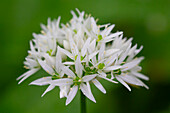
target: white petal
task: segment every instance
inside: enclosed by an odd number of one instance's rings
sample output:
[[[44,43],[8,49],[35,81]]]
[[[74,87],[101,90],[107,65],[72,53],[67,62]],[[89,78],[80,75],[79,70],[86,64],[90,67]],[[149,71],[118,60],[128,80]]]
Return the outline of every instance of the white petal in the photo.
[[[100,82],[96,79],[92,80],[92,81],[97,88],[102,92],[103,92],[105,95],[106,91]]]
[[[106,37],[105,36],[105,40],[108,40],[109,39],[120,35],[124,33],[122,32],[118,32],[114,33]]]
[[[74,84],[73,83],[73,79],[67,78],[62,78],[60,79],[53,80],[52,79],[51,84],[53,84],[57,86],[70,85]]]
[[[96,54],[100,51],[95,51],[97,52],[93,52],[93,53],[89,55],[89,59],[91,59],[96,56]]]
[[[119,49],[109,49],[104,52],[105,57],[108,57],[113,54],[119,51]]]
[[[142,86],[146,88],[147,89],[148,89],[150,88],[141,81],[142,80],[137,79],[139,83],[140,82],[142,85]]]
[[[45,57],[45,63],[50,66],[55,66],[55,62],[56,58],[52,56],[50,56],[50,55],[45,53],[45,54],[42,55]]]
[[[117,82],[112,80],[103,76],[99,75],[98,76],[98,77],[102,78],[110,82],[115,83],[119,83]]]
[[[123,66],[111,66],[107,67],[103,70],[107,71],[111,71],[116,70],[122,67]]]
[[[149,77],[146,76],[140,73],[136,72],[132,72],[134,71],[130,72],[137,77],[145,80],[149,80]]]
[[[98,75],[96,74],[92,74],[94,75],[87,75],[82,78],[82,81],[85,82],[89,82],[90,81]]]
[[[74,73],[68,68],[70,67],[62,66],[61,67],[62,71],[67,75],[73,78],[75,78],[76,77]]]
[[[50,54],[54,55],[56,51],[57,46],[56,48],[57,44],[56,43],[56,39],[52,39],[54,40],[51,40],[53,45],[52,44],[52,48],[50,49],[52,49],[52,53]],[[48,44],[51,45],[51,44],[52,43]]]
[[[87,51],[86,56],[82,61],[82,62],[86,62],[86,66],[89,66],[89,53]]]
[[[143,86],[139,81],[138,83],[138,79],[136,77],[125,74],[127,75],[125,75],[121,74],[123,75],[119,75],[119,79],[120,78],[128,83],[139,86]]]
[[[47,22],[48,26],[51,26],[51,18],[48,18]]]
[[[66,86],[59,86],[60,90],[60,98],[67,97],[65,94],[64,87]]]
[[[15,80],[18,80],[22,78],[27,75],[31,75],[30,74],[33,70],[32,69],[24,73]]]
[[[112,70],[111,75],[111,79],[114,79],[113,72]]]
[[[76,19],[77,17],[74,11],[71,10],[71,14],[74,16],[72,17]]]
[[[82,77],[82,73],[83,67],[81,63],[80,55],[78,55],[76,60],[75,62],[75,66],[76,74],[79,75],[77,76],[81,78]]]
[[[21,75],[20,77],[17,78],[17,80],[21,79],[18,83],[19,84],[29,77],[29,76],[33,75],[35,73],[41,68],[32,69]],[[22,79],[21,78],[22,78]]]
[[[93,17],[91,17],[92,30],[94,33],[98,33],[98,28],[95,21]]]
[[[35,33],[32,34],[35,39],[39,38],[37,34]]]
[[[142,59],[143,61],[144,57],[140,57],[140,58],[135,59],[130,62],[126,63],[122,66],[122,71],[125,71],[130,69],[134,67],[140,63]]]
[[[86,82],[88,91],[89,91],[89,99],[96,103],[96,101],[91,91],[90,85],[89,82]]]
[[[128,54],[129,55],[134,54],[135,49],[136,51],[137,45],[137,44],[133,46],[130,50]]]
[[[105,44],[106,43],[102,43],[99,51],[98,59],[99,61],[103,59],[104,57]]]
[[[40,24],[41,28],[46,32],[47,30],[46,26],[44,24]]]
[[[81,83],[80,88],[84,95],[91,100],[96,103],[96,102],[91,91],[91,89],[89,84],[88,81],[86,86],[84,83]]]
[[[62,86],[58,87],[60,88],[60,98],[67,97],[68,92],[70,88],[70,85],[64,85],[66,86]]]
[[[62,64],[61,54],[59,48],[58,48],[56,56],[56,70],[59,71],[60,67],[61,62]]]
[[[51,77],[43,77],[41,78],[36,80],[30,83],[29,85],[39,85],[40,86],[50,84],[52,80]]]
[[[30,45],[31,51],[35,52],[35,49],[33,45],[32,41],[30,41]]]
[[[127,46],[131,43],[132,43],[133,38],[132,37],[130,38],[126,41],[124,45]]]
[[[140,66],[135,66],[135,67],[131,69],[131,71],[138,72],[142,70],[142,67]]]
[[[59,16],[56,23],[56,25],[59,29],[59,25],[61,18],[61,16]]]
[[[130,91],[131,91],[131,89],[120,77],[116,76],[116,79],[123,85]]]
[[[25,58],[26,60],[25,64],[26,62],[30,64],[28,65],[32,65],[30,66],[34,67],[38,66],[38,64],[36,60],[34,59],[29,58]]]
[[[48,92],[55,88],[55,85],[49,85],[48,87],[42,95],[41,97],[42,97]]]
[[[105,36],[109,35],[112,30],[113,29],[115,25],[114,24],[110,26],[109,27],[104,29],[101,34],[104,36]]]
[[[86,41],[85,44],[84,44],[82,49],[81,50],[81,55],[84,57],[87,51],[88,46],[89,46],[91,40],[90,36]]]
[[[114,40],[114,38],[109,38],[111,39],[105,39],[100,41],[106,43],[109,42],[110,42]]]
[[[75,62],[63,62],[63,64],[68,65],[75,65]]]
[[[110,25],[110,23],[106,24],[104,24],[99,26],[99,28],[102,28]]]
[[[77,46],[74,41],[71,34],[69,36],[69,41],[72,53],[74,54],[74,56],[78,55],[79,51]]]
[[[101,76],[106,77],[108,75],[106,73],[102,71],[98,71],[98,72]]]
[[[75,85],[71,88],[70,89],[71,91],[69,93],[66,101],[66,105],[67,105],[72,101],[76,94],[78,90],[78,86],[76,85],[75,87]]]
[[[70,50],[70,46],[68,41],[64,40],[63,41],[63,45],[65,49]]]
[[[103,63],[107,64],[105,65],[108,66],[112,65],[115,60],[119,58],[118,57],[121,53],[123,51],[120,51],[111,56]]]
[[[59,73],[58,73],[61,78],[63,77],[65,73],[64,73],[61,69]]]
[[[38,60],[38,61],[42,68],[48,73],[52,75],[55,73],[53,69],[43,61],[39,59]]]
[[[127,48],[126,50],[121,56],[119,60],[119,64],[121,64],[125,59],[128,55],[130,47],[131,47],[131,43]]]
[[[143,46],[142,46],[137,50],[135,51],[135,55],[137,55],[143,48]]]
[[[68,51],[64,49],[59,47],[59,50],[66,55],[73,60],[74,60],[74,56]]]
[[[90,32],[85,28],[86,29],[84,29],[86,34],[89,36],[91,36]]]
[[[91,52],[95,51],[96,45],[96,39],[94,39],[90,44],[88,47],[90,53],[93,53]]]

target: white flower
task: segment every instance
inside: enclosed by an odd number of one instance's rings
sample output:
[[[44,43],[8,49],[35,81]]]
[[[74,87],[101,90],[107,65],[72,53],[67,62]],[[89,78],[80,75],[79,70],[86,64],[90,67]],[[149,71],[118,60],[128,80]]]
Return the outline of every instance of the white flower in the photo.
[[[129,39],[127,42],[126,39],[124,39],[122,41],[122,35],[121,37],[117,38],[113,44],[112,47],[117,48],[123,48],[120,50],[125,51],[120,54],[120,58],[117,58],[115,62],[114,61],[114,65],[121,65],[121,68],[113,72],[113,73],[118,81],[122,84],[130,91],[131,91],[131,89],[128,85],[128,84],[132,84],[138,86],[143,86],[148,89],[148,85],[147,87],[142,81],[137,78],[140,78],[145,80],[149,80],[149,78],[144,75],[139,73],[139,72],[141,69],[138,65],[144,58],[142,57],[133,59],[141,50],[144,47],[142,46],[141,45],[140,49],[136,49],[137,47],[137,45],[136,45],[131,48],[131,43],[132,39]],[[120,41],[117,41],[118,40]]]
[[[100,48],[97,60],[96,59],[91,62],[93,66],[94,67],[89,67],[93,69],[94,68],[95,68],[99,71],[97,71],[98,73],[98,77],[100,77],[114,83],[116,83],[118,82],[111,80],[114,79],[111,71],[118,69],[121,67],[120,65],[110,66],[115,60],[117,57],[116,55],[117,55],[118,49],[114,49],[105,51],[105,43],[102,43]],[[111,79],[107,78],[107,76],[105,72],[109,72],[109,70],[112,77]],[[110,59],[106,57],[110,56],[111,59]],[[113,62],[111,63],[109,65],[109,62]],[[108,59],[110,60],[108,62],[107,58]],[[116,54],[114,54],[115,52]]]
[[[19,84],[29,77],[35,73],[39,70],[40,70],[40,67],[38,61],[37,63],[37,58],[39,58],[39,56],[36,51],[34,46],[33,45],[31,41],[30,40],[30,44],[31,50],[27,52],[30,54],[24,59],[27,61],[24,61],[24,65],[26,65],[23,67],[30,70],[28,71],[17,78],[17,80],[21,80],[17,83]]]
[[[130,87],[127,85],[127,83],[132,84],[138,86],[143,86],[148,89],[148,86],[147,86],[140,80],[137,78],[141,78],[145,80],[148,80],[149,78],[142,74],[141,74],[137,72],[141,70],[139,70],[137,65],[140,63],[143,58],[144,57],[139,58],[135,59],[130,62],[124,64],[120,70],[116,70],[118,71],[116,72],[115,73],[116,76],[115,76],[117,80],[121,83],[127,88],[128,88],[129,91],[131,91]]]
[[[45,36],[41,34],[38,34],[38,35],[34,33],[33,32],[33,36],[37,39],[35,40],[34,41],[38,50],[39,51],[44,53],[48,53],[50,55],[54,55],[56,51],[57,46],[56,41],[56,39],[54,38],[50,38],[45,35]]]
[[[62,78],[54,80],[53,81],[52,77],[43,77],[41,78],[36,80],[30,83],[30,85],[37,85],[41,86],[46,85],[50,85],[48,87],[42,95],[43,96],[48,92],[55,88],[55,86],[65,86],[70,85],[74,82],[70,79],[68,78]]]
[[[43,35],[49,38],[53,38],[57,40],[58,43],[62,45],[62,41],[63,41],[65,37],[64,38],[65,33],[59,26],[60,21],[61,17],[57,17],[59,18],[56,20],[54,19],[52,22],[50,18],[48,18],[47,25],[48,26],[41,24],[42,31],[41,31]]]
[[[66,105],[68,105],[74,98],[78,90],[81,90],[84,95],[88,98],[94,102],[96,102],[91,90],[90,85],[92,82],[101,92],[106,93],[105,89],[102,85],[99,80],[104,79],[113,83],[117,83],[119,82],[125,86],[130,92],[131,90],[130,85],[142,86],[148,89],[148,87],[139,79],[148,80],[150,78],[138,72],[142,69],[139,65],[144,57],[136,57],[137,54],[142,50],[143,46],[137,49],[137,44],[132,47],[132,38],[128,39],[123,37],[123,32],[119,32],[113,33],[111,32],[115,25],[106,24],[102,25],[97,25],[97,20],[89,15],[85,15],[85,11],[81,12],[76,8],[78,15],[72,11],[71,12],[73,16],[71,20],[67,23],[60,26],[60,17],[56,20],[51,21],[49,17],[46,25],[41,24],[42,32],[37,34],[33,33],[34,38],[30,42],[30,50],[28,51],[29,55],[25,58],[24,67],[29,70],[18,78],[19,84],[26,79],[41,69],[45,70],[49,74],[46,76],[38,79],[30,83],[30,85],[48,85],[48,88],[43,92],[42,96],[56,87],[59,87],[60,91],[60,98],[66,97]]]
[[[84,46],[79,50],[76,44],[75,43],[75,42],[72,37],[71,35],[69,38],[69,43],[68,43],[70,47],[70,51],[72,52],[69,52],[69,51],[62,48],[60,48],[60,51],[66,55],[71,59],[73,60],[71,61],[67,62],[69,61],[67,61],[63,63],[67,65],[71,65],[75,64],[74,62],[76,59],[79,53],[81,57],[81,61],[84,62],[88,59],[89,60],[93,58],[94,56],[95,58],[95,56],[98,52],[99,51],[95,51],[87,56],[88,52],[87,49],[88,51],[88,46],[90,43],[91,39],[90,37],[86,40],[84,44],[80,44]]]
[[[71,70],[69,68],[65,69],[66,67],[62,70],[70,77],[70,79],[74,80],[73,81],[73,86],[71,87],[67,97],[66,104],[67,105],[72,101],[76,94],[78,90],[78,87],[80,87],[80,89],[86,97],[87,97],[91,100],[95,102],[96,102],[92,94],[91,89],[89,83],[89,81],[93,80],[97,75],[98,74],[87,75],[83,76],[83,67],[81,63],[80,55],[78,55],[76,60],[75,63],[75,70],[76,76],[72,71],[72,74],[70,74]]]

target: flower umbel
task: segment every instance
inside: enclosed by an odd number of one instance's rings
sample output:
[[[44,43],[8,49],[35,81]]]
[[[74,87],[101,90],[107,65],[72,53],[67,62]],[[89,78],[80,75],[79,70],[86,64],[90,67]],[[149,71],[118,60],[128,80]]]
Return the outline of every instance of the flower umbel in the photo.
[[[66,97],[66,106],[72,101],[79,90],[88,98],[94,102],[96,102],[91,90],[90,84],[93,83],[101,92],[106,93],[105,89],[99,81],[100,79],[104,79],[115,84],[120,83],[126,87],[131,92],[129,85],[142,86],[148,89],[148,86],[143,83],[140,79],[149,80],[148,77],[140,73],[142,67],[138,65],[145,57],[136,57],[137,54],[142,50],[143,46],[137,49],[137,44],[132,47],[132,38],[129,39],[123,38],[123,32],[119,32],[113,33],[111,32],[115,25],[106,24],[104,25],[98,25],[94,18],[89,15],[85,15],[85,11],[81,12],[76,8],[78,15],[72,11],[71,12],[73,16],[71,20],[67,23],[60,26],[60,17],[56,20],[51,21],[49,17],[47,25],[41,25],[42,31],[38,34],[33,33],[34,38],[30,42],[30,50],[28,51],[29,55],[25,58],[24,67],[30,70],[17,78],[19,84],[32,75],[41,69],[45,70],[49,76],[40,78],[30,83],[30,85],[49,85],[48,87],[42,95],[43,96],[57,86],[60,88],[60,98]]]

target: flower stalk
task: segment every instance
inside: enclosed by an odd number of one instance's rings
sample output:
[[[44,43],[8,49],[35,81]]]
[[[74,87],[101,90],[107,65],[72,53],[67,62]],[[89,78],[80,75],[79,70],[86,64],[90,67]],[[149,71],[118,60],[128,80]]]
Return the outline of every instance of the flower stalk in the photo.
[[[81,92],[80,97],[81,98],[80,101],[81,99],[80,103],[81,107],[81,112],[79,113],[86,113],[86,99],[85,95]]]

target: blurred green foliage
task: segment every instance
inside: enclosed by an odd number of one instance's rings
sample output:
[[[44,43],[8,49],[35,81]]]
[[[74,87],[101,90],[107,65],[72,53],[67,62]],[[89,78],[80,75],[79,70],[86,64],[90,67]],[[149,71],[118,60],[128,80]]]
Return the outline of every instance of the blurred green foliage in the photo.
[[[148,90],[141,88],[133,88],[132,92],[127,91],[123,86],[102,81],[108,93],[104,95],[93,86],[92,89],[97,102],[96,104],[88,100],[87,101],[87,113],[126,113],[124,112],[132,113],[170,113],[170,0],[95,0],[47,0],[7,0],[0,2],[0,47],[1,51],[0,58],[0,108],[0,113],[67,113],[79,113],[80,108],[79,93],[69,106],[65,106],[65,99],[59,99],[59,89],[57,88],[47,94],[41,99],[41,95],[47,86],[40,87],[36,86],[27,86],[31,81],[46,75],[46,72],[41,71],[28,79],[20,85],[17,84],[16,78],[27,70],[23,70],[23,62],[29,48],[29,40],[33,39],[32,34],[33,32],[40,33],[40,23],[46,23],[48,17],[55,18],[61,16],[61,22],[65,23],[70,20],[71,17],[70,10],[75,10],[77,8],[93,15],[94,17],[99,18],[99,24],[107,23],[116,24],[114,31],[124,31],[124,37],[134,37],[133,44],[138,43],[139,46],[144,44],[144,48],[140,54],[145,56],[145,60],[142,62],[143,72],[150,77],[150,81],[145,83],[149,85],[150,89]]]

